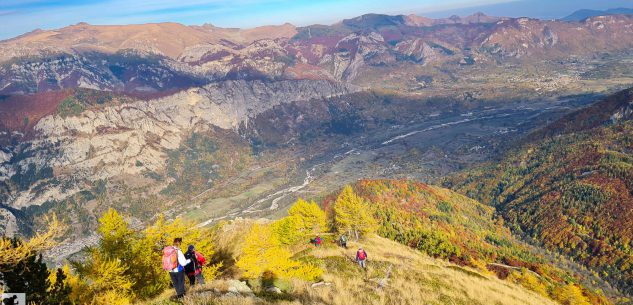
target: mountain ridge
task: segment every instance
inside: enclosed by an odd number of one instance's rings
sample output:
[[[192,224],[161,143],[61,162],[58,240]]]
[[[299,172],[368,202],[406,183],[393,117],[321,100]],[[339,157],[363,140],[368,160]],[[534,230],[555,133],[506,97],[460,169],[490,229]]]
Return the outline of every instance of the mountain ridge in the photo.
[[[632,32],[633,17],[621,15],[593,17],[574,23],[523,18],[500,18],[477,14],[469,17],[432,20],[401,15],[397,16],[369,14],[328,26],[295,27],[289,24],[251,29],[224,29],[211,26],[190,26],[174,23],[120,26],[95,26],[79,24],[56,30],[39,31],[13,39],[0,42],[0,94],[21,94],[81,87],[102,90],[137,93],[184,89],[217,81],[236,79],[332,79],[366,86],[375,85],[376,81],[364,79],[364,74],[394,74],[404,66],[412,64],[419,67],[438,66],[447,69],[477,68],[518,62],[525,64],[540,60],[561,61],[570,53],[589,59],[604,53],[625,54],[633,45]],[[415,82],[407,81],[409,86],[414,86]]]
[[[576,11],[560,20],[567,21],[581,21],[590,17],[602,16],[611,15],[616,15],[620,14],[625,15],[629,15],[633,14],[633,8],[612,8],[614,9],[601,10],[597,10],[583,9]]]

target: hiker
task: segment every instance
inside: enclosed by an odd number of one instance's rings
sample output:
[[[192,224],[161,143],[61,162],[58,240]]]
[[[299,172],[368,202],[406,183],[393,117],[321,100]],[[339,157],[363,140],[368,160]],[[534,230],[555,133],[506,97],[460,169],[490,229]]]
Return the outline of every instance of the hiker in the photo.
[[[363,247],[359,248],[356,254],[356,260],[361,267],[366,270],[366,263],[367,255],[363,248],[361,248]]]
[[[347,238],[345,234],[342,234],[339,239],[340,246],[346,249],[347,249]]]
[[[202,269],[206,261],[203,255],[196,251],[193,245],[189,245],[186,253],[184,254],[185,258],[191,260],[189,264],[185,266],[185,271],[187,276],[189,280],[190,285],[195,285],[197,279],[198,284],[204,284],[204,278],[202,273]]]
[[[320,236],[318,234],[315,239],[315,245],[316,247],[320,247],[322,242],[322,240]]]
[[[163,249],[163,270],[168,271],[173,285],[175,289],[177,298],[181,298],[184,297],[185,291],[185,277],[184,266],[188,265],[192,261],[185,258],[183,252],[179,248],[182,242],[182,238],[175,238],[172,246],[168,246]]]

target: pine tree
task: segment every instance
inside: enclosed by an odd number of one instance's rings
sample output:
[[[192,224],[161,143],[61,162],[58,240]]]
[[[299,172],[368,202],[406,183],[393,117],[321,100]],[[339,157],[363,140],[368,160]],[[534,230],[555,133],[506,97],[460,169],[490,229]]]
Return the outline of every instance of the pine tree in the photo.
[[[62,268],[58,268],[55,274],[53,283],[49,291],[48,303],[52,305],[72,305],[70,298],[71,288],[66,282],[67,277]]]
[[[334,204],[334,223],[336,230],[340,233],[353,233],[357,240],[358,240],[361,234],[367,234],[375,231],[377,226],[375,220],[370,213],[370,208],[363,198],[354,193],[352,187],[348,185],[346,186],[338,197]]]
[[[45,304],[47,299],[47,291],[50,285],[49,278],[49,272],[47,267],[42,258],[41,254],[38,255],[32,251],[31,255],[22,260],[10,268],[3,268],[4,272],[0,273],[0,280],[7,289],[6,292],[25,293],[27,297],[27,302],[33,302],[37,304]],[[21,241],[16,238],[11,241],[15,248],[19,248]]]

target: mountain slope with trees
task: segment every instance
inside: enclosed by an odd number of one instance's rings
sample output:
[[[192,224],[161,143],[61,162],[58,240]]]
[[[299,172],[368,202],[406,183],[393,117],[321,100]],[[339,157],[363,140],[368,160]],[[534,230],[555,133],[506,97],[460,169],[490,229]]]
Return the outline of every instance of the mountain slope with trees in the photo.
[[[2,279],[8,279],[23,260],[42,270],[33,275],[33,281],[47,281],[43,291],[55,292],[55,298],[78,304],[236,304],[347,304],[351,302],[370,304],[491,304],[576,304],[612,304],[602,293],[587,286],[578,275],[560,268],[518,241],[494,218],[493,209],[446,189],[406,180],[363,180],[325,198],[321,207],[314,202],[299,200],[289,211],[287,216],[277,220],[236,220],[222,222],[211,228],[202,228],[178,219],[169,222],[162,217],[146,228],[132,228],[128,217],[112,209],[105,212],[99,220],[99,243],[85,250],[82,259],[75,259],[52,275],[36,258],[36,253],[2,271]],[[210,259],[204,271],[208,284],[190,289],[189,298],[173,303],[167,274],[160,269],[161,249],[175,237],[181,236],[185,244],[193,244]],[[354,253],[359,246],[367,250],[369,262],[367,271],[360,268],[354,261]],[[340,234],[349,234],[349,249],[336,244]],[[324,241],[318,248],[307,241],[320,234]],[[11,291],[20,288],[5,280]],[[243,290],[227,289],[237,284]]]
[[[510,228],[537,244],[566,255],[590,268],[630,295],[633,291],[632,229],[630,224],[633,219],[633,123],[630,119],[633,100],[630,89],[609,97],[591,107],[571,114],[532,135],[520,146],[509,153],[498,163],[468,171],[447,179],[444,185],[494,207]]]

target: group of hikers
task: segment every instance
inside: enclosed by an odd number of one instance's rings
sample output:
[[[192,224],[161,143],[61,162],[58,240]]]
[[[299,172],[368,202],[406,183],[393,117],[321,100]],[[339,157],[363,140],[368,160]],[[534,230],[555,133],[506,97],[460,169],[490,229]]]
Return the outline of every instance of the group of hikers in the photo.
[[[173,285],[176,291],[176,298],[182,298],[185,294],[185,276],[188,278],[190,285],[200,284],[204,284],[204,278],[202,273],[202,269],[206,262],[206,260],[204,256],[195,250],[194,245],[189,245],[186,252],[184,254],[180,248],[182,242],[182,238],[175,238],[172,246],[168,246],[163,249],[163,257],[162,261],[163,265],[163,270],[168,271]]]
[[[366,270],[367,253],[366,252],[361,246],[356,253],[356,257],[355,259],[359,266]],[[338,241],[339,245],[340,246],[346,249],[348,248],[347,245],[347,237],[345,234],[341,234],[337,241]],[[311,243],[316,247],[320,247],[322,243],[322,239],[318,234],[316,237],[310,240],[310,244]]]
[[[189,245],[185,253],[180,249],[182,242],[182,238],[175,238],[172,246],[168,246],[163,249],[163,256],[162,260],[163,266],[163,270],[168,271],[173,285],[175,289],[177,298],[182,298],[185,294],[185,277],[187,277],[191,286],[198,284],[204,284],[204,278],[202,272],[203,267],[206,262],[205,257],[200,253],[196,251],[194,245]],[[366,270],[366,266],[367,254],[361,246],[356,253],[356,261],[362,268]],[[318,235],[309,241],[316,247],[321,247],[322,243],[322,238]],[[343,234],[338,238],[338,242],[341,247],[347,249],[347,237]]]
[[[356,253],[356,257],[355,260],[359,265],[359,266],[365,270],[367,270],[367,266],[366,264],[367,258],[367,254],[365,250],[361,247],[360,246]],[[342,234],[339,238],[339,245],[344,248],[347,249],[347,238],[345,234]]]

